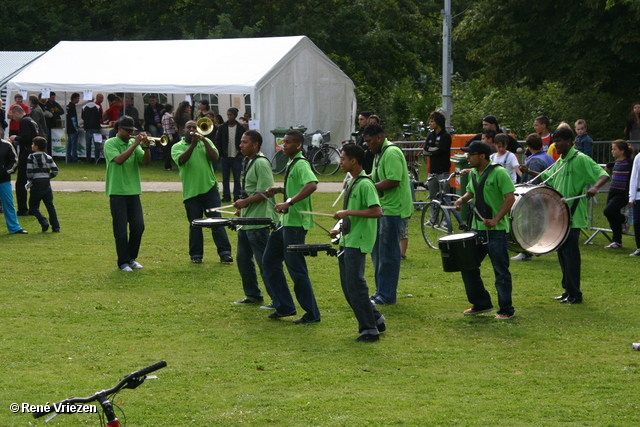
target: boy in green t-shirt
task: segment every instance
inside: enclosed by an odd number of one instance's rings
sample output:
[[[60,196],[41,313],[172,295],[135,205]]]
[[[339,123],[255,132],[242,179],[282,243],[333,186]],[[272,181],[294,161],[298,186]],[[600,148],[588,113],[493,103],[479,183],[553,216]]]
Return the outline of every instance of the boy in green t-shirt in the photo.
[[[370,178],[365,175],[362,166],[366,155],[362,148],[354,144],[345,144],[342,149],[340,165],[343,172],[350,173],[354,177],[349,181],[345,194],[343,209],[336,212],[333,218],[350,224],[349,231],[342,234],[340,241],[341,252],[338,257],[342,290],[358,321],[360,336],[355,342],[371,342],[379,340],[379,333],[385,330],[385,319],[370,300],[368,287],[364,275],[367,253],[371,253],[376,239],[377,221],[382,215],[382,210],[375,186]],[[330,233],[331,237],[335,237],[340,231],[333,229]]]
[[[467,147],[461,149],[467,153],[468,162],[472,169],[466,193],[453,204],[456,209],[460,211],[462,204],[474,199],[477,213],[474,218],[472,228],[485,243],[478,246],[480,262],[488,254],[492,263],[495,275],[495,285],[498,295],[499,310],[494,318],[499,319],[509,319],[514,316],[515,310],[512,304],[512,278],[509,269],[509,259],[507,243],[509,229],[508,214],[515,200],[514,192],[515,188],[508,173],[503,166],[492,164],[489,158],[492,152],[491,147],[484,142],[474,141]],[[464,315],[469,316],[492,311],[493,307],[489,293],[485,288],[480,273],[480,267],[461,271],[468,300],[474,306],[464,311]]]

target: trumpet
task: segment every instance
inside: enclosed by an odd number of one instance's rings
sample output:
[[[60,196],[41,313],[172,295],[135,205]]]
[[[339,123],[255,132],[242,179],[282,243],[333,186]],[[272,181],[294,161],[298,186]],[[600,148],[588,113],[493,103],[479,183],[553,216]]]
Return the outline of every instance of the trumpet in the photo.
[[[203,136],[210,134],[213,130],[214,129],[214,125],[212,121],[208,118],[204,117],[197,121],[197,133]]]
[[[158,144],[163,146],[163,147],[167,145],[170,141],[168,135],[164,135],[160,137],[156,137],[144,136],[140,144],[144,147],[156,146]]]

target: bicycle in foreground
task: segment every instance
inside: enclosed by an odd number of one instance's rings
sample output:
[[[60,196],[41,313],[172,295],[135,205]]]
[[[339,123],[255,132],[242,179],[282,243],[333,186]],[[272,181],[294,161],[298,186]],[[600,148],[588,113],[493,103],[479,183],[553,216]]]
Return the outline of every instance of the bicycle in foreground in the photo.
[[[74,413],[79,412],[75,408],[96,401],[101,405],[102,413],[98,412],[100,420],[100,425],[104,425],[108,427],[122,427],[115,414],[114,405],[111,403],[119,391],[123,389],[134,389],[141,385],[147,379],[155,379],[155,376],[146,376],[150,373],[167,366],[166,361],[161,361],[126,376],[116,384],[113,388],[97,392],[91,396],[83,398],[72,398],[66,399],[58,403],[50,405],[42,405],[42,411],[32,413],[35,419],[53,413],[44,422],[48,422],[60,413]]]
[[[439,191],[435,199],[428,202],[415,202],[416,205],[423,205],[421,220],[421,230],[426,243],[431,248],[438,250],[438,238],[450,234],[454,234],[454,222],[457,222],[456,230],[467,231],[469,228],[458,212],[453,207],[454,202],[462,196],[445,192],[446,185],[452,177],[460,176],[460,172],[454,172],[446,178],[438,181]],[[430,175],[425,185],[428,189],[428,181],[437,179],[435,175]]]

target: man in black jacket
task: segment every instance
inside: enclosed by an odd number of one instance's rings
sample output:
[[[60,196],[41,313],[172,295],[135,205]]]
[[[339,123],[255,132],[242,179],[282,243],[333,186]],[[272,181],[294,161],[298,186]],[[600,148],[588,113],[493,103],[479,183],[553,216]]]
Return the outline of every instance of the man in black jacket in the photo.
[[[12,119],[18,121],[20,125],[19,134],[10,136],[11,142],[19,146],[18,169],[18,174],[15,186],[16,197],[18,206],[17,216],[27,216],[29,213],[27,202],[27,190],[24,188],[27,181],[26,171],[27,173],[27,158],[32,152],[32,143],[34,138],[39,136],[37,124],[27,115],[21,106],[15,104],[10,112]]]
[[[234,181],[234,201],[240,200],[241,186],[242,154],[240,148],[240,141],[242,136],[246,130],[236,119],[238,114],[238,109],[232,107],[227,110],[228,121],[222,124],[218,130],[215,139],[215,144],[219,151],[222,169],[223,187],[223,195],[222,202],[231,202],[230,187],[230,172],[233,171]]]
[[[17,218],[13,200],[13,196],[11,188],[11,174],[15,172],[18,164],[16,153],[12,144],[5,140],[0,140],[0,197],[4,210],[4,216],[8,231],[13,234],[27,234],[27,231],[23,230],[20,225]]]

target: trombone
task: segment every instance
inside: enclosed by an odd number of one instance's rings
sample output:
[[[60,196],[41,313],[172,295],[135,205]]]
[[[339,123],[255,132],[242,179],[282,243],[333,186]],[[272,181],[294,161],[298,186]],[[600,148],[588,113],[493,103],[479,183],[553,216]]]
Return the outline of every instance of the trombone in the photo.
[[[209,118],[203,117],[197,121],[196,126],[197,131],[189,133],[190,138],[195,138],[198,140],[204,140],[205,136],[210,134],[214,129],[214,124]]]

